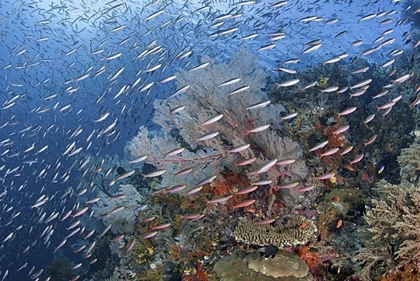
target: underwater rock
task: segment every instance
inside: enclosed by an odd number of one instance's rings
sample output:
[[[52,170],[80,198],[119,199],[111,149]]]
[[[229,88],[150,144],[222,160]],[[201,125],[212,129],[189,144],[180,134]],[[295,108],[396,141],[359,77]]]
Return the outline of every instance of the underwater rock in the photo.
[[[118,175],[122,175],[122,174],[126,173],[126,170],[122,167],[118,167],[116,170],[116,171]]]
[[[272,257],[265,258],[264,254],[267,250],[263,248],[250,253],[243,251],[237,251],[228,256],[223,257],[215,264],[214,269],[221,281],[249,281],[253,280],[266,281],[308,281],[312,280],[312,276],[305,262],[295,254],[280,249],[273,259]]]
[[[164,272],[165,276],[162,280],[163,281],[181,281],[182,279],[180,275],[180,273],[179,266],[171,261],[167,261],[163,266],[162,271]]]

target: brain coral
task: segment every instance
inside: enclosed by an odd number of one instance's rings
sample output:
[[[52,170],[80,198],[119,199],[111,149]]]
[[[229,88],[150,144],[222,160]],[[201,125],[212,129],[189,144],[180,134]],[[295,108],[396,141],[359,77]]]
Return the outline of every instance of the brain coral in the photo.
[[[214,269],[221,281],[256,281],[312,281],[312,276],[305,262],[296,255],[292,253],[280,250],[273,259],[272,257],[265,258],[263,254],[265,250],[262,248],[250,253],[243,251],[235,251],[232,255],[223,257],[215,264]]]

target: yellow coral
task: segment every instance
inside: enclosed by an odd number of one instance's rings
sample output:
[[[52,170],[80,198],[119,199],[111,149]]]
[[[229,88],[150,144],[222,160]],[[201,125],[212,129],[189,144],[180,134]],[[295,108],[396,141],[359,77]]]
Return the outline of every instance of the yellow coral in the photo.
[[[318,80],[318,85],[321,87],[325,87],[327,85],[328,79],[329,78],[324,78],[322,75]]]
[[[155,177],[155,179],[154,177],[150,183],[149,182],[149,187],[152,189],[154,189],[160,181],[159,178]]]

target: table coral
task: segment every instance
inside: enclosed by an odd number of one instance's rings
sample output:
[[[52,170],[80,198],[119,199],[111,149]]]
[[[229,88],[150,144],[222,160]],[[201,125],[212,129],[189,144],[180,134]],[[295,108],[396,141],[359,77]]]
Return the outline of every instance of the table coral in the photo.
[[[249,244],[264,246],[267,245],[272,244],[278,247],[287,246],[292,246],[307,243],[314,235],[317,231],[315,224],[310,220],[298,215],[290,216],[285,223],[277,225],[255,225],[252,221],[246,220],[240,221],[233,232],[233,235],[238,242],[243,242]]]

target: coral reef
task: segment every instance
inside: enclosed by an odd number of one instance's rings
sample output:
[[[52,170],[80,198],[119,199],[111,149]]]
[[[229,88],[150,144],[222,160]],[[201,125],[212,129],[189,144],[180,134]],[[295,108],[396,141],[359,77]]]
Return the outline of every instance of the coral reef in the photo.
[[[313,238],[317,230],[315,224],[311,221],[302,216],[294,215],[289,217],[286,222],[274,226],[265,224],[259,225],[246,219],[240,221],[234,230],[233,235],[238,242],[243,242],[249,244],[264,246],[271,244],[279,247],[288,246],[292,246],[306,243]]]
[[[378,281],[416,281],[420,280],[420,271],[417,265],[415,264],[406,264],[406,265],[396,268],[390,272],[379,278],[378,277]]]
[[[251,280],[312,280],[310,273],[315,280],[359,280],[352,275],[360,263],[363,267],[358,271],[361,280],[367,280],[387,273],[386,278],[400,266],[412,265],[411,255],[417,257],[410,245],[419,242],[416,234],[409,231],[402,235],[399,223],[408,223],[418,217],[409,215],[416,208],[410,204],[415,201],[407,193],[397,201],[409,200],[402,206],[409,209],[404,212],[396,207],[397,217],[387,217],[378,210],[385,205],[386,215],[392,214],[392,192],[382,186],[370,189],[375,180],[385,177],[392,183],[396,183],[396,157],[412,138],[407,136],[413,125],[409,122],[396,126],[404,106],[397,104],[387,118],[377,118],[367,125],[363,122],[366,115],[376,110],[381,103],[367,95],[351,100],[345,95],[317,93],[326,87],[351,85],[360,80],[350,77],[350,70],[341,64],[330,66],[320,65],[299,74],[300,85],[279,90],[269,81],[264,90],[272,91],[271,104],[260,105],[269,99],[263,90],[265,75],[254,56],[244,51],[238,51],[229,62],[219,63],[205,56],[201,57],[201,63],[208,66],[192,71],[181,70],[176,76],[178,90],[166,100],[154,100],[154,123],[160,127],[158,131],[151,131],[141,126],[138,134],[125,146],[130,163],[144,155],[148,156],[143,167],[136,163],[130,167],[118,164],[126,170],[136,168],[135,174],[127,180],[132,190],[109,192],[100,202],[101,212],[96,212],[106,225],[113,224],[112,232],[128,234],[119,242],[112,245],[112,251],[118,253],[127,272],[119,278],[143,280],[212,280],[212,267],[219,258],[241,247],[275,245],[297,253],[301,260],[295,264],[307,274],[308,268],[298,266],[303,260],[309,268],[310,275],[302,275],[276,264],[281,256],[284,262],[296,258],[292,253],[281,252],[273,258],[261,258],[261,251],[248,252],[240,251],[219,260],[214,268],[222,280],[249,280],[237,274],[242,268]],[[385,84],[381,79],[386,73],[370,64],[370,70],[376,72],[358,78],[362,80],[375,77],[368,92],[379,92]],[[377,197],[368,203],[371,207],[365,217],[368,226],[361,226],[366,194],[372,191]],[[117,230],[119,221],[125,211],[131,212],[129,223],[134,229]],[[406,179],[416,179],[417,169],[412,159],[400,161],[400,166],[414,167],[411,173],[402,168],[402,174],[414,174]],[[354,150],[346,156],[337,153],[323,157],[323,153],[335,148],[342,150],[354,146]],[[369,147],[365,149],[362,144],[377,132],[379,148]],[[119,200],[117,206],[111,198],[112,194],[123,193],[136,201]],[[353,105],[361,113],[348,116],[336,114]],[[237,194],[242,190],[252,189],[251,185],[258,181],[266,181],[270,183],[244,194]],[[265,217],[277,217],[276,222],[269,224],[258,224],[252,222]],[[348,125],[353,129],[341,134],[334,132],[343,125]],[[331,173],[335,176],[326,180],[316,180],[315,176]],[[326,140],[329,144],[316,151],[308,150]],[[318,80],[318,85],[305,91],[302,86]],[[368,61],[360,59],[352,68],[369,65]],[[295,118],[279,121],[280,117],[297,112]],[[383,233],[389,233],[382,241],[371,239]],[[124,210],[107,216],[118,206],[124,206]],[[156,176],[150,176],[156,168],[165,172]],[[382,164],[387,165],[384,174],[377,173]],[[138,241],[128,253],[127,246],[132,241]],[[256,160],[245,166],[238,163],[251,159]],[[351,162],[357,155],[363,155],[362,161]],[[140,204],[147,207],[139,211],[133,207]],[[146,234],[153,234],[153,239],[141,239]],[[395,96],[399,90],[390,89],[389,94]],[[294,183],[303,188],[294,190]],[[261,125],[271,126],[263,131]],[[290,164],[279,164],[281,159]],[[374,219],[385,221],[375,224]],[[277,275],[269,272],[281,270]],[[381,132],[374,131],[380,125]]]
[[[228,256],[223,257],[215,264],[214,269],[217,273],[221,281],[251,281],[255,280],[266,281],[311,281],[312,277],[305,262],[296,255],[287,251],[281,250],[274,257],[264,257],[264,253],[265,249],[260,249],[249,253],[242,251],[237,251]]]
[[[109,277],[113,274],[113,270],[119,262],[118,253],[122,250],[117,247],[117,243],[109,244],[109,235],[105,235],[104,237],[95,240],[96,244],[92,251],[92,258],[97,261],[93,263],[90,263],[88,267],[87,274],[92,276],[92,279],[96,281],[102,280]]]
[[[368,225],[361,230],[365,232],[367,238],[366,243],[367,249],[363,249],[355,258],[364,264],[359,276],[364,280],[371,280],[372,272],[379,273],[391,272],[397,267],[412,263],[416,263],[420,258],[420,235],[418,231],[420,227],[420,195],[418,192],[419,185],[416,186],[406,181],[402,181],[399,185],[394,185],[382,180],[377,183],[373,189],[378,199],[371,198],[371,207],[368,207],[364,218]]]
[[[372,207],[368,209],[365,215],[365,219],[369,226],[368,230],[373,234],[372,239],[376,240],[380,239],[382,243],[387,242],[390,244],[397,245],[395,255],[395,260],[399,263],[405,263],[414,260],[420,260],[420,234],[418,230],[420,227],[420,195],[418,191],[419,187],[405,181],[398,185],[389,184],[384,179],[376,184],[375,191],[381,194],[381,200],[372,199]]]
[[[154,101],[155,113],[153,121],[163,129],[163,134],[151,137],[146,128],[141,127],[137,136],[128,143],[127,149],[133,159],[147,153],[147,163],[166,170],[158,187],[183,184],[195,186],[204,179],[215,175],[220,176],[227,168],[235,173],[246,173],[250,181],[269,180],[271,188],[276,189],[276,185],[305,179],[308,173],[305,162],[301,159],[303,154],[300,145],[288,137],[284,137],[276,132],[279,128],[278,116],[285,108],[279,104],[254,105],[267,101],[267,95],[261,90],[264,86],[265,76],[264,71],[259,67],[257,58],[247,51],[238,50],[228,63],[217,63],[208,57],[202,57],[202,63],[211,62],[207,67],[192,72],[183,70],[177,74],[177,83],[179,90],[166,100],[158,100]],[[262,166],[273,160],[295,159],[293,163],[282,166],[277,165],[260,171]],[[187,177],[173,177],[176,173],[193,167]],[[254,162],[245,166],[235,164],[251,158],[257,158]],[[281,190],[281,196],[287,196],[293,193],[289,190]],[[179,155],[167,155],[172,151],[182,148]],[[292,207],[293,197],[284,202]],[[182,104],[182,111],[173,110]],[[228,81],[238,80],[233,86]],[[243,149],[239,148],[244,145],[249,145]],[[272,128],[267,128],[272,124]]]
[[[401,150],[401,154],[397,158],[398,163],[401,168],[400,175],[402,179],[412,182],[417,182],[420,175],[420,143],[416,142],[411,145],[407,148]]]
[[[131,158],[136,158],[142,155],[148,155],[146,162],[157,168],[167,170],[164,174],[159,177],[159,181],[153,181],[148,185],[155,189],[161,189],[165,187],[177,185],[188,184],[194,186],[204,178],[209,177],[220,172],[216,164],[221,162],[222,154],[216,150],[208,147],[204,149],[198,148],[193,151],[184,149],[180,155],[181,157],[177,156],[165,157],[166,153],[182,146],[176,138],[164,131],[157,135],[153,135],[146,127],[141,126],[136,136],[127,144],[126,149]],[[193,168],[193,171],[186,176],[173,176],[177,173],[188,168]]]
[[[312,272],[318,272],[319,270],[323,270],[322,261],[318,254],[315,252],[310,250],[312,249],[307,245],[302,245],[297,248],[297,254],[300,258],[304,260],[308,267]]]
[[[116,201],[115,197],[110,197],[106,194],[99,191],[98,196],[102,199],[95,204],[93,208],[96,217],[101,219],[106,226],[112,224],[111,232],[115,234],[122,234],[133,233],[135,224],[137,218],[137,214],[136,210],[143,200],[143,198],[133,185],[127,184],[121,184],[118,189],[118,193],[122,198]],[[122,210],[116,212],[120,206],[125,206]]]
[[[67,281],[72,279],[73,278],[75,274],[74,274],[70,260],[64,257],[59,257],[61,258],[56,258],[52,260],[50,264],[47,266],[46,271],[47,275],[50,276],[51,280],[63,281]]]
[[[331,230],[335,230],[338,229],[337,224],[340,220],[344,220],[348,217],[356,216],[356,210],[360,210],[359,213],[363,213],[362,212],[364,205],[364,201],[366,197],[362,190],[358,189],[347,189],[335,188],[325,195],[324,200],[319,203],[318,208],[320,212],[317,218],[317,225],[322,238],[326,238]]]

